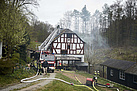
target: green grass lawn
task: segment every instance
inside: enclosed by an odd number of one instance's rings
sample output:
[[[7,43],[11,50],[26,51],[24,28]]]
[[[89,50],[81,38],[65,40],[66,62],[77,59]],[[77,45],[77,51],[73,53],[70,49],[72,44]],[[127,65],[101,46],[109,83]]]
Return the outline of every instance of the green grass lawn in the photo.
[[[20,80],[27,77],[33,76],[37,73],[33,70],[29,70],[17,69],[19,70],[15,70],[13,74],[1,75],[0,76],[0,87],[5,87],[6,86],[15,84],[20,83]]]
[[[107,83],[114,84],[114,88],[115,87],[119,88],[120,91],[122,91],[126,90],[131,91],[132,90],[128,88],[124,86],[111,82],[110,81],[105,79],[101,77],[98,77],[98,78],[97,82],[101,84],[105,84],[104,85]],[[77,73],[76,71],[76,73],[84,76],[89,78],[93,78],[94,75],[83,72],[78,71]],[[96,88],[102,91],[104,88],[96,86]],[[108,88],[107,89],[107,90],[116,91],[116,89]],[[132,91],[137,91],[137,90],[133,90],[133,88]]]
[[[53,81],[47,85],[39,89],[36,90],[39,91],[92,91],[88,89],[89,88],[83,87],[78,87],[70,85],[67,84],[60,81],[57,81],[55,80]],[[131,91],[130,89],[127,88],[123,86],[118,85],[114,83],[112,83],[107,80],[103,78],[99,77],[98,79],[98,83],[104,84],[109,83],[114,84],[114,86],[119,88],[120,90],[121,91],[126,90]],[[79,84],[79,82],[69,78],[63,75],[61,74],[63,73],[57,73],[56,76],[56,78],[59,78],[71,83],[78,84]],[[94,86],[100,91],[118,91],[116,89],[110,88],[105,88],[97,86]],[[89,78],[93,78],[93,75],[83,72],[76,72],[76,74],[80,74],[81,75]],[[136,91],[137,90],[132,90],[132,91]],[[94,88],[92,87],[91,87],[92,89]]]
[[[90,90],[85,87],[78,87],[67,84],[63,82],[54,80],[55,81],[53,81],[49,84],[39,89],[36,90],[39,91],[92,91]],[[58,78],[62,79],[71,83],[78,84],[80,83],[76,81],[65,76],[60,73],[57,73],[56,76],[56,78]]]

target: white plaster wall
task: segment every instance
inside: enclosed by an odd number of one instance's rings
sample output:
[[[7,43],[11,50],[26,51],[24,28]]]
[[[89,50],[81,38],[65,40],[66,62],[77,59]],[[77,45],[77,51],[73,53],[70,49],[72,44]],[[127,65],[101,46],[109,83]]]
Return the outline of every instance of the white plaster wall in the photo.
[[[76,44],[73,44],[73,50],[77,49],[76,48]]]
[[[61,53],[60,49],[56,49],[57,53]]]
[[[65,43],[62,43],[62,45],[61,49],[65,49]]]
[[[58,44],[57,48],[61,48],[61,43],[58,43]],[[55,46],[54,48],[56,48]]]
[[[57,44],[58,43],[53,43],[53,47],[56,48]]]

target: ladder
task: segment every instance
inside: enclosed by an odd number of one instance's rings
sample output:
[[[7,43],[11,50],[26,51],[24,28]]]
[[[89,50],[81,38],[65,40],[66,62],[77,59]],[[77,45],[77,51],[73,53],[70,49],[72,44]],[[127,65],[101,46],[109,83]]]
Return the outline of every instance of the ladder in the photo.
[[[46,39],[39,47],[39,50],[46,50],[47,52],[47,49],[53,40],[56,36],[59,30],[60,32],[60,29],[59,28],[55,28],[54,30]]]

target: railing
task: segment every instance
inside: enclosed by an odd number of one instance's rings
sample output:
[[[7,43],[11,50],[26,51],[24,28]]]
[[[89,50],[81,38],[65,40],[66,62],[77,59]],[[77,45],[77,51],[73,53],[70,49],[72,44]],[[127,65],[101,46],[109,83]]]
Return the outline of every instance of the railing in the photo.
[[[55,37],[57,33],[57,32],[60,30],[56,28],[55,30],[54,28],[54,30],[47,38],[39,47],[39,50],[47,50],[48,47],[51,43]]]

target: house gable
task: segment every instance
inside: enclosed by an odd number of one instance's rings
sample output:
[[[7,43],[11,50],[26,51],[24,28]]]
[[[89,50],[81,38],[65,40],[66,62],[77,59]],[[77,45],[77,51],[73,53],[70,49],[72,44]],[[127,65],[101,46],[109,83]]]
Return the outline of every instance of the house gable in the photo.
[[[52,52],[56,54],[67,54],[80,55],[84,55],[84,42],[78,35],[73,32],[65,32],[63,33],[59,36],[55,38],[55,39],[52,43]]]

